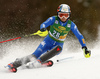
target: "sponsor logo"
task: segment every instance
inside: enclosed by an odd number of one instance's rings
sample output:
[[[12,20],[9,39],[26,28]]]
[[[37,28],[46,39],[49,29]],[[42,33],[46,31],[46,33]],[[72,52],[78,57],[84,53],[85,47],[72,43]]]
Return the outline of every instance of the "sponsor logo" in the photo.
[[[51,20],[54,18],[50,17]]]
[[[45,24],[43,24],[43,28],[45,28]]]
[[[65,12],[69,10],[67,8],[63,8],[64,13]]]
[[[85,45],[85,40],[83,38],[82,40]]]
[[[70,24],[69,24],[66,26],[70,28]]]
[[[41,42],[42,47],[44,47],[46,43],[45,42],[44,40],[43,42]]]
[[[63,33],[68,33],[70,31],[63,31]]]
[[[42,49],[40,48],[37,49],[42,52]]]
[[[79,33],[80,36],[81,34],[79,31],[79,30],[76,31]]]
[[[57,27],[61,30],[66,30],[66,28],[61,26]]]
[[[55,23],[58,24],[58,21],[56,19]]]
[[[75,25],[74,28],[75,29],[78,27]]]
[[[65,39],[67,35],[66,33],[64,36],[60,36],[59,39]]]
[[[62,33],[62,29],[61,31],[60,29],[55,27],[54,25],[53,27],[54,29],[59,32]]]

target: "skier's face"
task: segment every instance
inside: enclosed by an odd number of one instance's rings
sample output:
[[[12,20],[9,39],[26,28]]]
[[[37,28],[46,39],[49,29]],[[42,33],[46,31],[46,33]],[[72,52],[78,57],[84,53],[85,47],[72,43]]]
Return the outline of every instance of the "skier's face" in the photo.
[[[59,19],[63,22],[66,22],[67,19],[64,17]]]
[[[70,13],[60,13],[59,11],[58,16],[62,22],[66,22],[67,18],[68,20],[69,14]]]

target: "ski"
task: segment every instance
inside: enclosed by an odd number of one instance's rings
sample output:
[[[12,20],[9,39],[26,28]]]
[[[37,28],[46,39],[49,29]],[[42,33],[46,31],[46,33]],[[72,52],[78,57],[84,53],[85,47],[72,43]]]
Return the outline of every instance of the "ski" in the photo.
[[[42,62],[42,66],[46,66],[49,67],[53,66],[53,61],[51,60],[49,60],[47,61],[43,63]]]
[[[49,67],[53,66],[53,61],[51,60],[50,60],[40,63],[40,61],[34,64],[33,62],[30,62],[22,66],[29,69],[36,68]]]
[[[12,72],[16,73],[17,72],[17,68],[13,67],[11,68],[10,69],[8,65],[3,67],[6,68],[11,72]]]
[[[52,60],[49,60],[43,63],[40,63],[41,65],[39,66],[39,68],[42,68],[42,67],[50,67],[53,66],[53,61]],[[15,67],[12,66],[12,64],[8,64],[7,66],[4,66],[4,68],[7,68],[10,72],[16,73],[19,70]],[[36,67],[34,67],[33,63],[32,62],[29,62],[29,63],[25,64],[22,67],[24,66],[24,68],[30,69],[30,68],[36,68]],[[11,65],[12,67],[10,67]],[[29,64],[30,63],[30,64]],[[33,66],[33,67],[32,67]],[[37,67],[38,68],[38,67]]]

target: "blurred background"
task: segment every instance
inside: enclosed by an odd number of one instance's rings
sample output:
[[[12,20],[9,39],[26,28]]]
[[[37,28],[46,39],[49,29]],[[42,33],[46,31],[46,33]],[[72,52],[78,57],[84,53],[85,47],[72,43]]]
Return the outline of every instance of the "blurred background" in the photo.
[[[6,40],[12,38],[19,36],[20,36],[33,33],[40,29],[40,24],[45,21],[45,20],[51,16],[53,16],[57,14],[57,9],[59,5],[63,3],[68,4],[71,8],[71,15],[70,19],[76,24],[79,30],[83,35],[86,40],[87,43],[91,43],[95,42],[98,37],[99,32],[100,30],[98,30],[100,26],[100,0],[0,0],[0,41]],[[68,38],[71,36],[76,39],[76,37],[74,37],[73,33],[70,32]],[[0,45],[1,49],[3,50],[4,43]],[[41,38],[37,36],[36,36],[34,39]],[[9,43],[5,43],[6,46]],[[11,45],[10,43],[8,46]],[[47,28],[48,30],[50,29],[48,28]],[[25,38],[28,39],[30,38]]]

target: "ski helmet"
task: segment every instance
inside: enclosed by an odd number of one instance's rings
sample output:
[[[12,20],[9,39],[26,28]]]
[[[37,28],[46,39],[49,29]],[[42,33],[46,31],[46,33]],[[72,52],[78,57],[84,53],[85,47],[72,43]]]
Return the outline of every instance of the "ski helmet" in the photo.
[[[57,10],[57,16],[59,12],[62,13],[69,13],[69,17],[67,19],[70,17],[71,11],[69,5],[65,4],[61,4],[61,6],[60,4]],[[59,17],[59,16],[58,15],[58,17]]]

